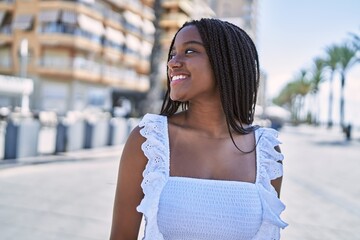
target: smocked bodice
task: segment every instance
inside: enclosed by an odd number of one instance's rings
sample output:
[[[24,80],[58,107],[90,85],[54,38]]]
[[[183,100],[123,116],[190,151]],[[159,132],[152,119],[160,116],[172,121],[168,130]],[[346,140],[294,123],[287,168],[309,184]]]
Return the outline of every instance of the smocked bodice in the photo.
[[[251,239],[256,233],[261,225],[262,217],[262,209],[261,200],[255,184],[243,182],[201,179],[182,177],[170,177],[165,185],[160,198],[158,216],[157,215],[159,229],[166,240],[206,240],[213,239],[242,240]]]
[[[143,127],[140,132],[146,139],[142,146],[145,156],[149,159],[143,174],[142,188],[145,196],[136,210],[144,214],[146,224],[144,240],[177,240],[184,239],[189,240],[193,239],[200,240],[204,239],[213,240],[249,239],[254,240],[278,240],[280,236],[280,229],[288,225],[280,219],[280,213],[284,210],[285,206],[279,199],[275,190],[271,184],[271,180],[282,176],[282,165],[279,161],[283,161],[283,155],[273,148],[281,143],[277,140],[277,131],[267,128],[260,128],[255,131],[256,147],[257,175],[255,183],[250,183],[233,181],[213,180],[169,176],[170,154],[167,117],[159,115],[146,114],[138,126]]]

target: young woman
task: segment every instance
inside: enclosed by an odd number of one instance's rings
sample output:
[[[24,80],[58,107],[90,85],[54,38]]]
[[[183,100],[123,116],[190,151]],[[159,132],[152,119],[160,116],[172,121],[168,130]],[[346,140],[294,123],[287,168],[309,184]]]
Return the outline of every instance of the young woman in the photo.
[[[146,221],[144,239],[155,240],[269,240],[280,239],[280,229],[288,225],[279,218],[285,207],[279,199],[282,176],[282,162],[283,156],[278,149],[277,131],[252,125],[259,81],[259,65],[257,51],[250,37],[240,28],[230,23],[215,19],[202,19],[184,24],[175,35],[170,47],[167,70],[168,76],[168,88],[160,115],[150,114],[145,115],[138,127],[132,131],[124,148],[120,163],[114,208],[111,240],[136,240],[143,214]]]

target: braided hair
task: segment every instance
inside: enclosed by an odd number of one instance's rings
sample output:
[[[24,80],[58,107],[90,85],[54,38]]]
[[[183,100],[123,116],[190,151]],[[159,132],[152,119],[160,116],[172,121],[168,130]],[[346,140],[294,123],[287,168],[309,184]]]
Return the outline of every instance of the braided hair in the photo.
[[[219,89],[221,101],[229,132],[232,138],[231,130],[241,134],[248,134],[257,128],[253,126],[246,128],[242,124],[247,124],[251,125],[254,119],[254,115],[257,96],[257,91],[259,83],[259,63],[257,50],[253,42],[246,32],[237,26],[231,23],[217,19],[202,18],[204,19],[187,22],[178,30],[173,39],[170,46],[171,51],[176,37],[180,30],[187,26],[193,25],[197,27],[204,45],[207,54],[214,74],[216,83]],[[184,110],[188,109],[189,102],[184,102],[174,101],[170,99],[170,80],[167,75],[167,89],[160,114],[166,116],[170,116],[177,112],[180,106]],[[168,62],[170,59],[170,50],[168,56]]]

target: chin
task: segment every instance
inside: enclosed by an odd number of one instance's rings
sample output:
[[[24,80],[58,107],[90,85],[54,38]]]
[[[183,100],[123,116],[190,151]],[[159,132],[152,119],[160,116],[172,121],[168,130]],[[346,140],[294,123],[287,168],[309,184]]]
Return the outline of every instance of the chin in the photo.
[[[184,102],[188,100],[183,97],[178,96],[174,96],[170,95],[170,99],[173,101]]]

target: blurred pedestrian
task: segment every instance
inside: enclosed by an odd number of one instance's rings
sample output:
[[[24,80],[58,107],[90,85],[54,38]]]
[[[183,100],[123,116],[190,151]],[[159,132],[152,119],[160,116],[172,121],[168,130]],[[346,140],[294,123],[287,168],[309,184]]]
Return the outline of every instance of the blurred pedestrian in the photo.
[[[144,239],[155,240],[186,240],[279,239],[280,228],[284,228],[287,224],[279,218],[285,206],[279,199],[282,176],[282,164],[283,156],[279,150],[276,130],[252,125],[259,82],[259,64],[257,50],[251,38],[240,28],[230,23],[216,19],[202,19],[185,23],[176,34],[171,44],[168,56],[167,71],[167,90],[160,115],[152,114],[145,115],[137,128],[132,131],[124,148],[120,163],[112,223],[111,239],[137,239],[142,216],[144,215],[146,222]]]

